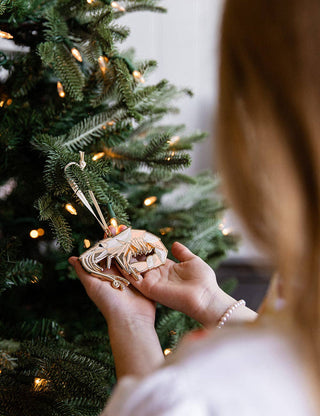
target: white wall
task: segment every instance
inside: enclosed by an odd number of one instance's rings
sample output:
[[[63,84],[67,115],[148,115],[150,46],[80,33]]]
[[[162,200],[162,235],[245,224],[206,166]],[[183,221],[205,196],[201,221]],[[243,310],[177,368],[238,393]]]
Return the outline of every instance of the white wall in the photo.
[[[171,117],[170,120],[175,124],[187,124],[187,131],[202,130],[209,132],[210,136],[205,143],[196,145],[193,157],[193,163],[188,172],[194,173],[213,166],[212,133],[214,108],[216,97],[216,79],[218,28],[220,17],[222,1],[204,0],[166,0],[160,3],[169,10],[167,14],[158,14],[147,12],[130,14],[119,20],[119,23],[127,23],[131,30],[131,35],[124,46],[134,46],[139,59],[156,59],[159,67],[150,79],[152,83],[164,77],[177,86],[182,87],[188,87],[196,94],[192,99],[188,98],[182,99],[177,103],[182,112],[177,116]]]

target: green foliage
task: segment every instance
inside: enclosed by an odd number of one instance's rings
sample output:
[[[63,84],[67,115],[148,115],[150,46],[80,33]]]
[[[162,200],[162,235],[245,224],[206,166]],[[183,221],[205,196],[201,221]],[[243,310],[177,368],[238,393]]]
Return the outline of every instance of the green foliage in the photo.
[[[147,77],[158,66],[154,60],[137,61],[133,49],[121,50],[122,42],[130,35],[130,29],[119,21],[124,14],[139,11],[165,12],[157,0],[125,0],[120,2],[126,11],[114,9],[109,1],[96,1],[90,4],[84,0],[1,0],[0,5],[1,29],[12,34],[17,45],[28,47],[22,52],[2,52],[3,66],[8,72],[0,87],[0,285],[0,415],[28,416],[43,415],[98,415],[115,383],[114,365],[104,320],[86,296],[72,268],[68,265],[66,253],[78,255],[84,251],[84,238],[93,243],[103,236],[98,224],[69,186],[64,169],[69,163],[68,175],[90,201],[89,190],[93,191],[105,217],[109,221],[108,204],[112,204],[118,222],[159,234],[168,248],[175,239],[181,241],[214,266],[222,259],[228,248],[236,246],[234,237],[224,235],[219,227],[224,206],[216,191],[218,181],[206,172],[193,178],[181,172],[191,161],[189,152],[194,144],[204,139],[206,134],[201,132],[189,133],[183,125],[167,125],[162,121],[166,115],[178,113],[177,99],[192,95],[191,90],[178,88],[163,79],[152,86]],[[181,336],[199,325],[183,314],[158,306],[157,311],[157,330],[163,348],[174,348]],[[157,202],[147,208],[143,202],[148,196],[157,196]],[[44,228],[44,235],[31,240],[29,232]],[[79,151],[85,151],[85,170],[79,168]],[[80,63],[70,52],[75,47],[83,57]],[[71,203],[78,213],[74,216],[64,208]],[[65,94],[56,92],[59,81]],[[98,160],[92,160],[95,154],[104,156]],[[45,380],[37,384],[34,379]]]

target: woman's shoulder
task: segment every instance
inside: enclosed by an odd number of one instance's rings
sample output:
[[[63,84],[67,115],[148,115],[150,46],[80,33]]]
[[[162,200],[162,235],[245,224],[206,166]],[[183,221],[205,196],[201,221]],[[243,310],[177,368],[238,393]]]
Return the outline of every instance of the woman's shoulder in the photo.
[[[117,415],[195,415],[231,415],[236,411],[238,415],[252,415],[289,414],[293,416],[308,416],[313,414],[309,406],[308,378],[302,361],[291,344],[278,333],[263,329],[225,328],[223,331],[209,331],[207,335],[195,341],[187,337],[159,370],[141,380],[134,378],[127,378],[120,382],[110,403],[110,407],[121,403]]]

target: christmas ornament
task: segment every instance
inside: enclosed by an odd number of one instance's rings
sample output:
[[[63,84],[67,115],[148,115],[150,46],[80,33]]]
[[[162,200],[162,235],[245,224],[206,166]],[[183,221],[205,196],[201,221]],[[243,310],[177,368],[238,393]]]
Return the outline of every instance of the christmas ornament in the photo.
[[[113,258],[116,261],[120,269],[126,274],[132,275],[136,279],[138,279],[138,274],[157,267],[165,263],[167,256],[167,250],[160,238],[144,230],[137,230],[128,228],[114,236],[110,232],[109,225],[114,223],[114,217],[110,221],[108,225],[104,217],[93,193],[89,188],[88,192],[96,210],[96,214],[84,194],[74,180],[68,173],[69,167],[73,165],[77,166],[83,171],[86,165],[84,158],[84,152],[80,152],[80,163],[72,162],[68,163],[64,169],[67,179],[71,187],[78,197],[94,216],[106,234],[107,238],[100,240],[92,247],[83,253],[79,258],[84,269],[93,276],[101,279],[110,281],[113,288],[122,290],[130,284],[128,280],[121,276],[114,275],[107,272],[110,269]],[[106,271],[100,263],[106,261]],[[89,180],[87,182],[89,187]]]

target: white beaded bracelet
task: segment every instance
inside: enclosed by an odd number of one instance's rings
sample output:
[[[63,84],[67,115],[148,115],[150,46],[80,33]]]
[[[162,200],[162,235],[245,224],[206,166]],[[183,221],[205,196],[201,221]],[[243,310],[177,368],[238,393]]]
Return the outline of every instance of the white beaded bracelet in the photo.
[[[244,307],[246,304],[246,302],[242,299],[236,302],[226,310],[227,311],[223,314],[218,323],[217,328],[221,329],[228,320],[232,314],[238,307],[243,305]]]

